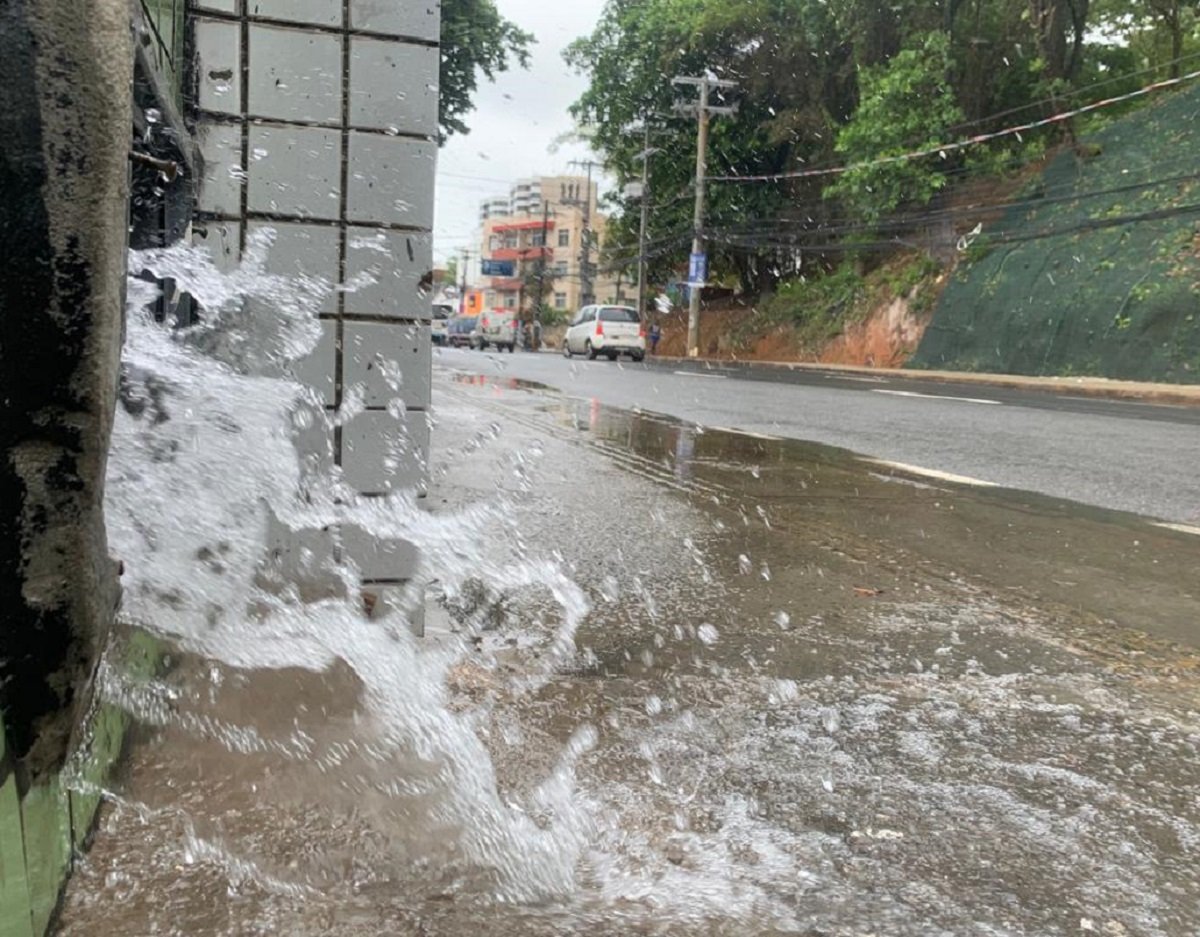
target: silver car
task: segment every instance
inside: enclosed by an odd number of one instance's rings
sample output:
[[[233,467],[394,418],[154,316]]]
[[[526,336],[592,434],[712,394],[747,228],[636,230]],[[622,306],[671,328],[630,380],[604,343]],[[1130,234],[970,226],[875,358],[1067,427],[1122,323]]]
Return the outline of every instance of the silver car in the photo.
[[[612,361],[622,354],[628,354],[636,361],[641,361],[645,358],[646,344],[645,327],[635,309],[627,306],[601,305],[590,305],[582,308],[568,328],[563,345],[563,355],[570,357],[575,354],[586,354],[590,360],[604,354]]]

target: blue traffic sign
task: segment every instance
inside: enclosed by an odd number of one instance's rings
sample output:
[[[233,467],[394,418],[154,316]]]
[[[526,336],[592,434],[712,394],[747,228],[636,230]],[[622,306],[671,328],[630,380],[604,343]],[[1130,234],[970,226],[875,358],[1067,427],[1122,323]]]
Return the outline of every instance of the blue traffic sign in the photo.
[[[707,254],[703,253],[692,253],[690,256],[689,266],[688,283],[691,286],[704,286],[707,280],[708,268]]]

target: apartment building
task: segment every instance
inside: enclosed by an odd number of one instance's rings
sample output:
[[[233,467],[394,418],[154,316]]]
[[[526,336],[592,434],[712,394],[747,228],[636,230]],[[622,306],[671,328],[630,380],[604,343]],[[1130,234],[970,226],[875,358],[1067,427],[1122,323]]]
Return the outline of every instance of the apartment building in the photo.
[[[540,288],[543,306],[570,313],[585,304],[584,254],[586,237],[590,245],[592,301],[628,300],[628,296],[619,296],[615,280],[599,273],[599,254],[603,240],[606,218],[598,212],[598,184],[582,176],[546,176],[516,181],[507,197],[491,197],[480,204],[480,255],[487,260],[513,262],[513,277],[484,277],[479,287],[485,292],[485,308],[504,308],[528,312],[535,307]]]

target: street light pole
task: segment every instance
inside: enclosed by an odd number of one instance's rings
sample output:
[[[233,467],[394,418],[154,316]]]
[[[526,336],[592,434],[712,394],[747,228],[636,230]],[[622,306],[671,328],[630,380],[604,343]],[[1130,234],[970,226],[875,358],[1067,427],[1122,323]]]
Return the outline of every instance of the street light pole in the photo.
[[[718,107],[710,105],[710,90],[715,89],[729,89],[737,86],[733,82],[704,76],[697,77],[675,77],[672,84],[692,86],[699,88],[699,101],[697,105],[676,105],[676,110],[696,114],[698,121],[694,218],[694,233],[691,261],[689,265],[689,310],[687,350],[688,357],[697,357],[700,351],[700,298],[707,271],[707,259],[704,252],[705,244],[703,231],[705,210],[707,149],[710,117],[714,115],[731,115],[737,112],[736,106]]]

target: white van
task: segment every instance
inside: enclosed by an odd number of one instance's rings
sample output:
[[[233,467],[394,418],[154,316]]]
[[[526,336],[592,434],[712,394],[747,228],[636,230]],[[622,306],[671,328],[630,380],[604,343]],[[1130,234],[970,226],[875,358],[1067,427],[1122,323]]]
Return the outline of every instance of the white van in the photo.
[[[516,310],[499,308],[481,314],[477,324],[478,334],[474,339],[473,346],[482,351],[491,345],[502,351],[506,349],[511,353],[515,351],[518,333],[518,323]]]
[[[566,357],[576,354],[586,354],[590,360],[604,354],[611,360],[616,360],[620,354],[628,354],[636,361],[641,361],[645,358],[646,340],[645,329],[636,310],[628,306],[593,305],[582,308],[569,327],[563,343],[563,352]]]

